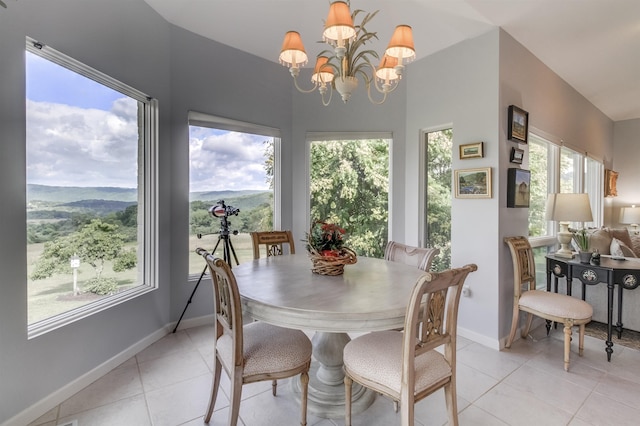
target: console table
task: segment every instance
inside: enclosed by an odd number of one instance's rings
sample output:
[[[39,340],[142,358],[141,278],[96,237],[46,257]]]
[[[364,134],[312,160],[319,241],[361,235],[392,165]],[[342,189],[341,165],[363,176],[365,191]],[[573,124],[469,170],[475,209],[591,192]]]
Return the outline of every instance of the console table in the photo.
[[[566,277],[567,285],[567,294],[571,295],[571,284],[574,277],[582,282],[582,299],[585,300],[586,286],[606,283],[608,292],[607,297],[607,335],[606,346],[607,360],[610,361],[613,350],[612,334],[613,320],[614,288],[618,285],[618,296],[617,300],[618,314],[616,326],[618,338],[622,335],[623,328],[622,319],[623,297],[623,290],[634,290],[640,285],[640,260],[634,259],[618,260],[605,256],[601,256],[600,264],[590,263],[582,263],[577,259],[567,259],[550,254],[546,256],[547,291],[551,291],[551,277],[554,276],[555,284],[554,292],[557,291],[558,277]]]

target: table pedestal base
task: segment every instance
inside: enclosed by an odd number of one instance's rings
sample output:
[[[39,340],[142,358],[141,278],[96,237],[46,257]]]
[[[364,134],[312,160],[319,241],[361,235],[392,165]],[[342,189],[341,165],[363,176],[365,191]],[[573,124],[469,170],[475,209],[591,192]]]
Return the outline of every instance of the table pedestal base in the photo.
[[[345,400],[343,362],[342,356],[344,347],[350,339],[346,333],[336,333],[316,332],[312,340],[313,344],[313,354],[317,362],[313,362],[309,375],[308,412],[323,418],[343,418],[345,414]],[[352,389],[352,415],[362,412],[372,404],[376,397],[376,393],[354,382]],[[293,389],[296,400],[300,401],[300,385],[299,380],[292,380]]]

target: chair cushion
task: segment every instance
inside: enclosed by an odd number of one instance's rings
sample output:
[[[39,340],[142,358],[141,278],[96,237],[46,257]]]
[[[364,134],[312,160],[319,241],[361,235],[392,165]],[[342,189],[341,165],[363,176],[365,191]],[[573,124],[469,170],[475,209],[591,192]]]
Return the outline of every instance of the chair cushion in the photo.
[[[398,331],[384,331],[370,333],[359,337],[349,342],[344,349],[344,364],[346,369],[356,375],[381,385],[399,395],[401,387],[402,363],[402,345],[403,333]],[[432,384],[452,374],[451,368],[442,354],[433,350],[421,355],[415,359],[415,373],[416,392],[423,390]]]
[[[519,300],[520,307],[526,307],[536,311],[563,318],[570,318],[578,320],[589,319],[593,314],[593,309],[591,305],[582,300],[566,295],[537,290],[523,292]]]
[[[312,352],[312,346],[308,337],[302,331],[279,327],[261,322],[253,322],[244,326],[244,355],[245,361],[243,377],[261,374],[274,373],[296,368],[310,361]],[[216,348],[224,365],[230,370],[232,359],[232,338],[228,335],[223,335],[217,341]]]

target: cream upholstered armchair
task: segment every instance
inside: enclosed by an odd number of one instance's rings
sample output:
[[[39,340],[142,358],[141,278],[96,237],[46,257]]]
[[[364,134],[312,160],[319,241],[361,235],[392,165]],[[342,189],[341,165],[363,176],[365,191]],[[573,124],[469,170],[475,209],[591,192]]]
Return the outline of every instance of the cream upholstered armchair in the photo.
[[[295,254],[295,246],[292,233],[290,230],[285,230],[281,231],[271,231],[251,232],[250,234],[252,239],[254,259],[260,259],[260,247],[263,246],[265,248],[267,257],[277,255],[283,255],[283,244],[288,244],[290,254]]]
[[[564,324],[564,369],[568,372],[570,361],[570,347],[572,330],[573,326],[579,326],[579,356],[583,355],[585,324],[591,321],[593,310],[591,305],[584,301],[570,296],[540,290],[536,290],[535,264],[532,249],[526,236],[506,237],[504,241],[510,249],[513,263],[514,277],[514,295],[512,324],[510,334],[505,346],[510,349],[519,324],[519,311],[527,312],[527,320],[521,334],[524,339],[528,335],[534,315],[552,321]]]
[[[395,242],[396,241],[389,241],[385,248],[384,259],[402,263],[413,266],[425,271],[429,271],[434,258],[440,251],[436,248],[423,248],[415,247]]]
[[[464,267],[436,273],[426,272],[415,284],[406,311],[404,332],[394,330],[369,333],[354,339],[346,345],[343,351],[345,379],[345,425],[351,425],[351,390],[353,381],[400,402],[402,426],[414,425],[414,404],[440,388],[444,388],[446,403],[450,425],[458,425],[456,393],[456,354],[457,318],[460,295],[467,275],[478,268],[472,263]],[[435,350],[442,346],[444,351]]]
[[[253,322],[243,326],[240,296],[235,278],[228,264],[221,259],[212,256],[201,247],[195,251],[204,257],[207,263],[213,283],[215,327],[216,334],[215,349],[215,368],[210,400],[204,419],[205,423],[210,423],[220,383],[221,372],[224,368],[230,379],[230,405],[228,425],[237,425],[242,390],[242,386],[247,383],[270,380],[274,383],[272,395],[276,395],[275,380],[294,376],[300,373],[301,389],[301,426],[306,425],[307,397],[312,348],[311,342],[302,331],[283,328],[260,322]]]

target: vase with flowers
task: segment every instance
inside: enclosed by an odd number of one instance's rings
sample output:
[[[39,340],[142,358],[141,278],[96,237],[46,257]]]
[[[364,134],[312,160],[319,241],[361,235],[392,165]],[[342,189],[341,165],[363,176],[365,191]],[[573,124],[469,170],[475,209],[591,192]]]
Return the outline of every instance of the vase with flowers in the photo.
[[[357,263],[357,258],[355,252],[344,246],[346,231],[338,225],[325,221],[317,220],[312,222],[310,229],[307,235],[306,247],[313,265],[312,272],[324,275],[339,275],[343,274],[345,265]]]

